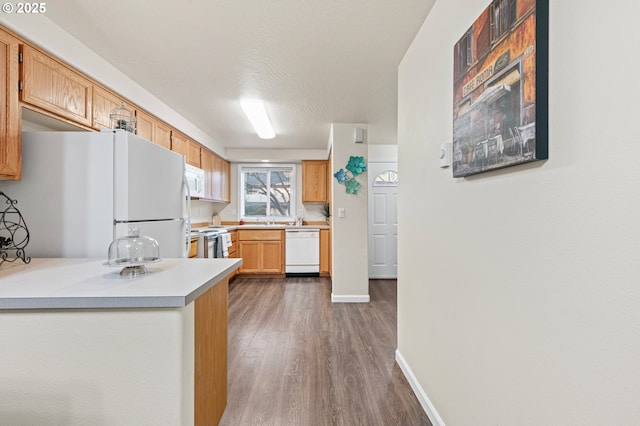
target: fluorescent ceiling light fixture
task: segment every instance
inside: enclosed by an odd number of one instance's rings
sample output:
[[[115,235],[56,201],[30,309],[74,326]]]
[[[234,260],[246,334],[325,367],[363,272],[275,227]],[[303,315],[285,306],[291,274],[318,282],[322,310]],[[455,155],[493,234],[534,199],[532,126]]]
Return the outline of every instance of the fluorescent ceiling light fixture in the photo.
[[[244,111],[259,137],[263,139],[271,139],[275,137],[275,134],[264,106],[263,102],[260,100],[240,100],[241,104]]]

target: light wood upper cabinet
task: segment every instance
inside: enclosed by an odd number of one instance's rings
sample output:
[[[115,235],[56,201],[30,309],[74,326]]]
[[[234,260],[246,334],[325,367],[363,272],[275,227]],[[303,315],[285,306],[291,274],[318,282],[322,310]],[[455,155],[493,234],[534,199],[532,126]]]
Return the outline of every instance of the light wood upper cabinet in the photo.
[[[205,148],[201,148],[201,167],[205,172],[205,198],[213,201],[226,202],[230,202],[230,163]]]
[[[18,92],[19,70],[18,58],[19,52],[19,40],[0,29],[0,179],[20,179],[21,175],[21,115],[19,107],[19,97]]]
[[[302,160],[302,182],[303,186],[302,195],[302,202],[327,202],[327,178],[328,168],[326,160]]]
[[[111,92],[106,90],[99,86],[95,85],[93,86],[92,115],[92,127],[98,130],[111,128],[110,116],[112,111],[116,108],[120,107],[124,100]]]
[[[212,199],[218,201],[222,201],[223,192],[222,187],[222,180],[223,166],[224,160],[220,157],[214,154],[214,165],[212,181]]]
[[[136,110],[136,135],[153,142],[155,138],[155,130],[156,122],[155,118],[145,112],[141,110]]]
[[[212,188],[213,179],[214,159],[214,154],[206,149],[201,149],[201,167],[205,173],[205,180],[204,197],[208,199],[212,199],[213,195]]]
[[[171,150],[180,154],[184,155],[186,158],[186,163],[196,167],[200,167],[201,163],[200,158],[200,146],[198,143],[191,140],[184,135],[174,130],[172,134]]]
[[[171,135],[171,150],[184,156],[187,157],[188,149],[188,140],[186,136],[174,130]]]
[[[201,145],[196,142],[188,138],[187,153],[187,157],[186,161],[187,163],[199,168],[201,167]]]
[[[171,127],[158,119],[142,110],[138,109],[136,112],[136,134],[141,137],[159,145],[167,149],[171,149],[171,138],[172,132]]]
[[[22,78],[23,84],[21,101],[62,117],[86,126],[92,126],[92,106],[93,84],[90,80],[50,57],[27,45],[23,45],[23,73]]]
[[[171,137],[172,131],[170,126],[160,121],[155,121],[155,129],[153,142],[167,149],[171,149]]]
[[[222,201],[225,202],[230,203],[230,178],[231,180],[230,161],[223,160],[222,183]]]

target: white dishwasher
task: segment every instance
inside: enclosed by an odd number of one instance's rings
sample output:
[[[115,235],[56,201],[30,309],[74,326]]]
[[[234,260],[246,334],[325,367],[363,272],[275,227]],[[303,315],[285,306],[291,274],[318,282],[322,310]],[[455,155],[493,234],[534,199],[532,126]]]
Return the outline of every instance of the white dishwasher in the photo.
[[[285,270],[286,274],[319,274],[319,260],[320,256],[319,239],[319,229],[286,229],[285,234],[286,239],[285,254]]]

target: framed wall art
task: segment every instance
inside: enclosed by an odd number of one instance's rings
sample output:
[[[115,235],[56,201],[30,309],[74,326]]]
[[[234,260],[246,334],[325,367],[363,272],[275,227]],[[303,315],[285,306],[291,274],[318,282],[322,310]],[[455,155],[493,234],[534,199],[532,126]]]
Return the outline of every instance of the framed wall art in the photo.
[[[460,177],[548,158],[548,0],[493,0],[454,46],[453,154],[453,177]]]

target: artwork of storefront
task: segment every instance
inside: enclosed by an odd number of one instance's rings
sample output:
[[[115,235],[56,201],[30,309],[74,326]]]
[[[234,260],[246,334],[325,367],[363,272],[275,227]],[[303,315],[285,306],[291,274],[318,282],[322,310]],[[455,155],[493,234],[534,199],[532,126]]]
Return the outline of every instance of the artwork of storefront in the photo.
[[[460,177],[541,159],[547,158],[547,24],[547,14],[539,11],[546,11],[548,4],[534,0],[495,0],[478,18],[454,47],[453,177]]]

